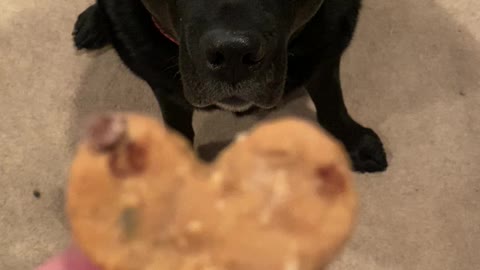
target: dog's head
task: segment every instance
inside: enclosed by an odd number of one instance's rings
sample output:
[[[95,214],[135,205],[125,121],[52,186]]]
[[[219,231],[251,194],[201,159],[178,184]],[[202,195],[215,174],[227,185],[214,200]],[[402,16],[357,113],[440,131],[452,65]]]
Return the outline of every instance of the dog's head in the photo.
[[[196,107],[202,108],[214,105],[227,110],[239,112],[247,110],[252,107],[271,108],[277,104],[283,95],[287,66],[287,49],[290,38],[297,32],[311,19],[321,6],[323,0],[143,0],[146,7],[155,17],[165,32],[173,36],[179,43],[179,63],[185,98]]]

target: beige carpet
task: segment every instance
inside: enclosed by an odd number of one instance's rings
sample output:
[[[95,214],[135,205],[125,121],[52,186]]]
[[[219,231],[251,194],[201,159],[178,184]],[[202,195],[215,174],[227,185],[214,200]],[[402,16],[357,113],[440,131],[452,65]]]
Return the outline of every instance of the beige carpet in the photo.
[[[349,246],[330,269],[378,270],[382,269],[435,270],[465,270],[480,269],[480,14],[480,2],[476,0],[366,0],[356,38],[344,61],[342,75],[348,105],[353,115],[363,123],[375,129],[383,138],[391,165],[386,173],[357,176],[362,205],[360,224]],[[31,269],[68,244],[68,229],[63,212],[63,191],[79,122],[90,112],[106,109],[134,110],[159,115],[159,111],[147,86],[128,72],[111,50],[95,55],[77,54],[73,49],[70,35],[76,15],[86,7],[90,1],[2,0],[0,7],[0,270]],[[216,115],[197,115],[195,121],[199,144],[226,139],[240,129],[247,128],[255,118],[238,119],[223,113]],[[306,98],[297,98],[273,116],[295,113],[311,118],[314,114],[304,106]],[[33,195],[34,189],[40,192],[40,199]]]

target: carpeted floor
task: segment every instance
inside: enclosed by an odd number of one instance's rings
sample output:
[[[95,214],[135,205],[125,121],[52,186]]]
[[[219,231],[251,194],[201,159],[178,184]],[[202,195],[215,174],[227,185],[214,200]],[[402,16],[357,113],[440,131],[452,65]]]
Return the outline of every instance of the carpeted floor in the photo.
[[[332,265],[331,269],[378,270],[382,269],[435,270],[480,270],[480,3],[476,0],[366,0],[356,38],[344,59],[342,74],[347,103],[353,115],[361,122],[375,129],[383,138],[391,165],[386,173],[358,176],[358,187],[361,197],[361,219],[353,239],[341,257]],[[76,15],[91,1],[5,0],[0,2],[0,270],[31,269],[68,244],[68,228],[63,211],[63,190],[80,120],[92,112],[107,109],[132,110],[159,115],[159,111],[147,86],[128,72],[111,50],[91,55],[75,53],[70,35]],[[260,117],[237,119],[224,112],[210,115],[198,114],[195,120],[199,145],[225,140],[241,129],[247,128]],[[269,118],[290,113],[312,118],[313,114],[306,98],[299,96]]]

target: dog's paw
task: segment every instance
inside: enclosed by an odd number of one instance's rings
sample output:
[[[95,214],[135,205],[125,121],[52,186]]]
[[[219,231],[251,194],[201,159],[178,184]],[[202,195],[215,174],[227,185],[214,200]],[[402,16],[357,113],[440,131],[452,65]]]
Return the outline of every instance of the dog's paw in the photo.
[[[74,44],[78,50],[84,49],[91,50],[99,49],[105,46],[110,43],[110,37],[108,27],[103,16],[98,9],[98,6],[94,4],[88,8],[78,16],[77,20],[75,24],[74,29],[72,34],[74,38]]]
[[[354,171],[365,173],[366,172],[378,172],[383,171],[387,168],[388,164],[382,142],[378,136],[373,130],[366,128],[362,128],[360,132],[356,132],[357,136],[351,141],[345,144],[348,151],[353,164]]]

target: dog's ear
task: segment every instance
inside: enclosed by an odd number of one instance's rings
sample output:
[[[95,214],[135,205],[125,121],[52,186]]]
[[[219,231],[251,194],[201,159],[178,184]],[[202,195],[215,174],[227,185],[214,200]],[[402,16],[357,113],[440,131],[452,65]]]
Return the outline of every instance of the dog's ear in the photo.
[[[303,29],[304,27],[315,15],[318,12],[324,1],[325,0],[302,0],[300,4],[296,5],[297,11],[296,9],[295,17],[292,29],[291,30],[291,35],[293,35],[297,33]]]
[[[177,15],[171,13],[172,9],[169,3],[171,1],[161,0],[162,1],[154,0],[141,0],[144,6],[154,19],[155,22],[164,34],[174,40],[179,40],[179,37],[175,27],[175,22],[179,20],[176,19]]]

